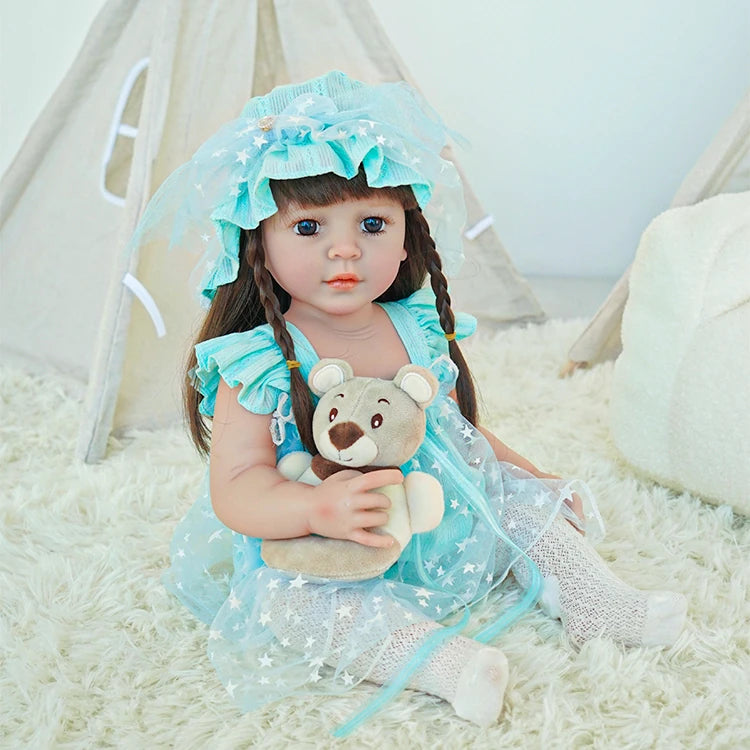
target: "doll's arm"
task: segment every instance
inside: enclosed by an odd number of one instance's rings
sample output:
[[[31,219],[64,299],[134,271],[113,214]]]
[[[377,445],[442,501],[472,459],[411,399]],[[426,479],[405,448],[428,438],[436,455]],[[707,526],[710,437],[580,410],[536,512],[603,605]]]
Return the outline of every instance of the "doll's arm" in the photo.
[[[486,428],[479,426],[479,431],[486,437],[498,460],[510,463],[524,470],[541,479],[563,479],[558,475],[542,472],[526,459],[516,453],[501,441],[491,432]],[[584,516],[581,498],[577,494],[573,493],[572,498],[565,501],[577,516],[583,520]]]
[[[484,436],[488,441],[497,459],[504,462],[510,463],[524,470],[541,479],[562,479],[557,475],[543,472],[529,461],[515,452],[498,438],[489,430],[481,425],[476,427]],[[582,502],[579,496],[574,493],[571,500],[566,502],[571,508],[577,516],[583,520],[584,515]],[[456,394],[454,389],[449,395],[456,401]]]
[[[354,471],[342,471],[329,477],[316,487],[285,479],[276,468],[276,451],[269,432],[270,415],[258,415],[248,411],[237,402],[240,387],[231,390],[222,380],[218,390],[212,429],[210,461],[210,486],[212,503],[217,516],[226,526],[245,535],[266,539],[293,538],[312,534],[355,541],[366,545],[383,547],[392,543],[391,538],[366,530],[387,523],[389,500],[381,494],[367,491],[389,484],[397,484],[404,480],[399,470],[383,470],[364,474]]]

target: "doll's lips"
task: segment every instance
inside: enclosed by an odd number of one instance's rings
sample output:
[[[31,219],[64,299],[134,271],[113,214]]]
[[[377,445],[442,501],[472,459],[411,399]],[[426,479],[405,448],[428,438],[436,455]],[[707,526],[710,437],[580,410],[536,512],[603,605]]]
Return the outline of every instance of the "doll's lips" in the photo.
[[[346,273],[344,274],[339,274],[326,281],[326,283],[330,288],[339,289],[353,289],[361,280],[356,274]]]

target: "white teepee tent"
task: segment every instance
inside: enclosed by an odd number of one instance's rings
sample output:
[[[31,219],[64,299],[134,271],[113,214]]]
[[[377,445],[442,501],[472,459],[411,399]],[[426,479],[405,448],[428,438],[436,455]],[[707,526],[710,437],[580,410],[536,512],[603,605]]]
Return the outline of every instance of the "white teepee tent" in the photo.
[[[76,60],[33,128],[3,180],[0,213],[2,350],[6,355],[57,366],[88,382],[87,410],[80,431],[79,454],[89,462],[102,457],[110,430],[163,425],[178,418],[182,363],[201,311],[187,290],[193,260],[186,254],[175,253],[164,263],[164,248],[155,243],[142,248],[137,256],[125,252],[127,241],[155,187],[224,122],[237,116],[247,99],[278,84],[301,80],[338,68],[367,82],[410,79],[366,0],[319,0],[313,4],[278,0],[109,0],[97,17]],[[488,228],[466,242],[467,270],[451,286],[459,307],[501,321],[544,317],[528,286],[516,272],[493,230]],[[468,226],[480,226],[484,213],[467,185]],[[134,291],[145,303],[131,305]]]
[[[670,205],[671,208],[690,205],[721,193],[743,192],[750,189],[750,90],[743,99],[681,184]],[[568,374],[577,368],[616,358],[621,351],[620,330],[623,312],[628,296],[629,267],[617,283],[582,334],[569,350],[569,360],[560,373]]]

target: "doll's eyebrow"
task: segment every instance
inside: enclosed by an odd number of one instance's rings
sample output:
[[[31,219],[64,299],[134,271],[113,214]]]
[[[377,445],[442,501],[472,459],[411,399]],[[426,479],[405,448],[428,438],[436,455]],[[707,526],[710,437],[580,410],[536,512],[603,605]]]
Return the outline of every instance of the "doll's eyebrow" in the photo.
[[[384,398],[380,398],[379,400],[378,398],[378,403],[384,402],[390,405],[390,401]]]

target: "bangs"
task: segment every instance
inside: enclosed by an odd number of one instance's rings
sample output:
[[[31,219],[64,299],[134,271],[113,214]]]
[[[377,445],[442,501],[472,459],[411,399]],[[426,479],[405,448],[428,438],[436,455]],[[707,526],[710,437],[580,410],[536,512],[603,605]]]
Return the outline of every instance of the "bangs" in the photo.
[[[289,180],[270,180],[270,188],[275,201],[280,210],[286,210],[289,204],[293,203],[303,207],[314,207],[342,203],[348,200],[356,200],[385,195],[400,204],[405,210],[417,208],[417,203],[410,185],[391,187],[373,188],[368,185],[362,166],[351,180],[331,173]]]

